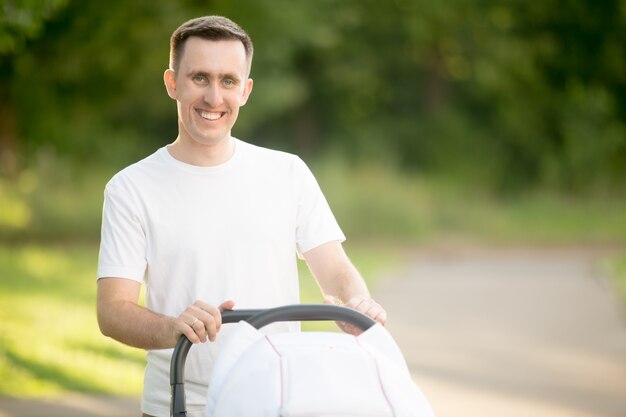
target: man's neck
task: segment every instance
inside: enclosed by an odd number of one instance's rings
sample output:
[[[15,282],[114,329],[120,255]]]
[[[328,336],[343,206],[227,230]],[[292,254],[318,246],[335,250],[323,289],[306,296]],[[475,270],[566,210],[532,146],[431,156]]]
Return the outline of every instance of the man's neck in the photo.
[[[235,139],[229,136],[219,143],[211,145],[204,145],[196,143],[188,143],[179,136],[173,143],[167,146],[167,148],[172,157],[182,162],[192,165],[206,167],[221,165],[229,160],[233,156],[235,149]]]

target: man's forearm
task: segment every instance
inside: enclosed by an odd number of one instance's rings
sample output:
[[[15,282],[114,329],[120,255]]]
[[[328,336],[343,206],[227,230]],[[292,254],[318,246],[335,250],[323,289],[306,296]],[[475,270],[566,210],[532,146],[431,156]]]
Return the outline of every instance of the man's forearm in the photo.
[[[339,242],[329,242],[305,253],[304,256],[311,271],[328,302],[345,305],[367,315],[382,324],[386,322],[386,313],[382,307],[371,298],[366,284],[361,275],[348,258]],[[343,330],[355,335],[360,333],[360,329],[345,323],[338,323]]]
[[[347,303],[351,299],[356,296],[360,295],[366,298],[370,296],[367,286],[357,269],[350,263],[346,263],[342,268],[335,270],[333,276],[328,279],[328,278],[319,283],[324,295],[334,297],[338,299],[343,303]]]
[[[145,349],[161,349],[174,347],[177,341],[174,328],[174,318],[158,314],[131,301],[123,300],[117,300],[98,304],[98,321],[101,332],[105,335],[130,346]]]

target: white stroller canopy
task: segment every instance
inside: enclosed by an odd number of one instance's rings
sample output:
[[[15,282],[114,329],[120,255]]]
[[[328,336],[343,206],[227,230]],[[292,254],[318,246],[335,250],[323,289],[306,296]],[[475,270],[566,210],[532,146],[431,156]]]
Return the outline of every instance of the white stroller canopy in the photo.
[[[373,326],[357,337],[345,334],[311,332],[265,335],[244,321],[238,323],[223,348],[216,361],[209,385],[206,417],[251,417],[255,416],[280,417],[434,417],[428,402],[412,380],[405,361],[395,342],[386,330],[378,324]]]

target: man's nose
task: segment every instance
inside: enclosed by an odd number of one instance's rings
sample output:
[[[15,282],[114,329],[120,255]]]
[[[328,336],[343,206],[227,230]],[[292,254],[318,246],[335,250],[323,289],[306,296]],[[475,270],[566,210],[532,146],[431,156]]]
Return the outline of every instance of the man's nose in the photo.
[[[217,107],[221,104],[223,100],[221,91],[218,85],[212,84],[206,87],[205,92],[204,99],[207,104],[212,107]]]

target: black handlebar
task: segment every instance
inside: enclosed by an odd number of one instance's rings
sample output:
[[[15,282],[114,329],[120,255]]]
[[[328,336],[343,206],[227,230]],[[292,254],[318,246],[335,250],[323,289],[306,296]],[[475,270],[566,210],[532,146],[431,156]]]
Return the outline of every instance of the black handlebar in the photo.
[[[287,321],[345,321],[358,327],[362,330],[366,330],[375,324],[374,320],[367,316],[355,310],[345,307],[334,305],[329,305],[306,304],[302,305],[290,305],[264,310],[246,320],[249,324],[258,329],[274,322]]]
[[[193,343],[183,334],[179,339],[173,351],[170,368],[171,401],[170,408],[170,416],[183,417],[187,416],[186,409],[186,403],[184,387],[184,373],[186,357]],[[234,323],[247,319],[265,310],[257,310],[251,309],[249,310],[224,310],[221,314],[223,324],[230,323]]]
[[[237,322],[244,320],[257,329],[261,328],[274,322],[285,321],[326,321],[330,320],[347,322],[356,326],[365,331],[375,324],[374,320],[367,316],[350,308],[333,305],[303,304],[299,305],[291,305],[268,309],[226,310],[221,313],[223,324]],[[171,416],[178,417],[186,417],[186,411],[184,385],[184,371],[186,358],[192,344],[186,336],[182,335],[177,343],[172,355],[170,373],[171,397]]]

